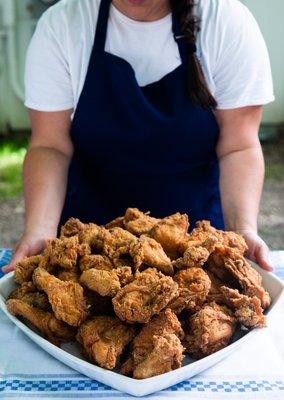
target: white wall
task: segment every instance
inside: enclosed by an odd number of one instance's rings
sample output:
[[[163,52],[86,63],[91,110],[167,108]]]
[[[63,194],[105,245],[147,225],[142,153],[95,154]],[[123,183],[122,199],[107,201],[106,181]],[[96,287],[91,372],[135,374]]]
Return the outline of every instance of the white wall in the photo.
[[[259,24],[267,44],[271,60],[272,70],[274,82],[274,86],[276,101],[266,107],[264,115],[264,122],[275,123],[279,123],[284,122],[284,0],[241,0],[250,10],[253,13]]]

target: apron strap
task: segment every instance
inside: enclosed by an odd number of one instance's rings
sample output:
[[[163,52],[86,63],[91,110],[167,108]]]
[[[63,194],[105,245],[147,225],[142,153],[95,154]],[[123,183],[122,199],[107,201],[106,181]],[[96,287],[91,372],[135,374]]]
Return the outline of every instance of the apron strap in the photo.
[[[178,46],[180,54],[183,64],[187,65],[188,63],[189,54],[197,52],[196,51],[196,45],[187,43],[185,39],[185,35],[182,33],[179,20],[177,15],[173,12],[172,15],[172,25],[173,35],[176,42]]]
[[[112,0],[101,0],[100,5],[97,22],[95,37],[94,48],[95,50],[104,51],[106,39],[108,23],[109,11],[110,5]]]

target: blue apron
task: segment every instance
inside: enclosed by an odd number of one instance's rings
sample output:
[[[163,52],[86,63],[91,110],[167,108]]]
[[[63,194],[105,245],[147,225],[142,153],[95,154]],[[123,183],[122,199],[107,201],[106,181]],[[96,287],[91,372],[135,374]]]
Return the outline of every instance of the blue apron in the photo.
[[[219,128],[212,111],[190,103],[186,91],[188,55],[192,50],[180,36],[180,27],[174,14],[173,17],[173,34],[178,44],[182,61],[181,65],[158,81],[139,88],[133,68],[126,60],[105,51],[105,46],[110,4],[112,0],[102,0],[100,6],[94,44],[84,85],[73,120],[70,133],[75,148],[69,171],[66,199],[61,218],[62,224],[71,216],[86,222],[105,223],[124,213],[127,207],[137,207],[144,211],[151,211],[152,216],[161,217],[177,212],[186,213],[190,216],[191,226],[199,219],[209,219],[216,228],[223,228],[223,220],[220,201],[219,186],[219,168],[215,149],[219,134]]]

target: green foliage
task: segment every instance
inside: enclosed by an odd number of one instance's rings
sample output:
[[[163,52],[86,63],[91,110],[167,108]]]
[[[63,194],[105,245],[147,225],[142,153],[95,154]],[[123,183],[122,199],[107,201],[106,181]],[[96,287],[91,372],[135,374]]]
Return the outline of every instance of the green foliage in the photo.
[[[276,163],[268,163],[267,161],[266,166],[266,171],[265,176],[266,180],[270,180],[279,181],[279,182],[284,180],[284,164]]]
[[[10,142],[0,142],[0,197],[5,198],[12,197],[20,195],[22,188],[22,166],[24,158],[26,151],[26,147],[24,143]]]

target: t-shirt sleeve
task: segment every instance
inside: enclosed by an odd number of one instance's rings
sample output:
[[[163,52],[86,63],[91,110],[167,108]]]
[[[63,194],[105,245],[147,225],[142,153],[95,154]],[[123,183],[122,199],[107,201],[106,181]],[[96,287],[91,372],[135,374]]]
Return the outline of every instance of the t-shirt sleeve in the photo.
[[[29,46],[26,59],[25,74],[25,105],[29,108],[41,111],[61,111],[74,108],[74,99],[67,57],[66,44],[66,40],[64,36],[64,21],[58,21],[59,16],[52,20],[49,10],[40,19]]]
[[[215,88],[214,95],[218,103],[218,109],[229,109],[247,106],[258,105],[264,105],[274,100],[270,62],[268,52],[261,32],[255,19],[247,8],[237,0],[226,0],[219,3],[224,4],[219,16],[218,25],[218,34],[214,37],[218,40],[215,44],[215,61],[212,76]]]

